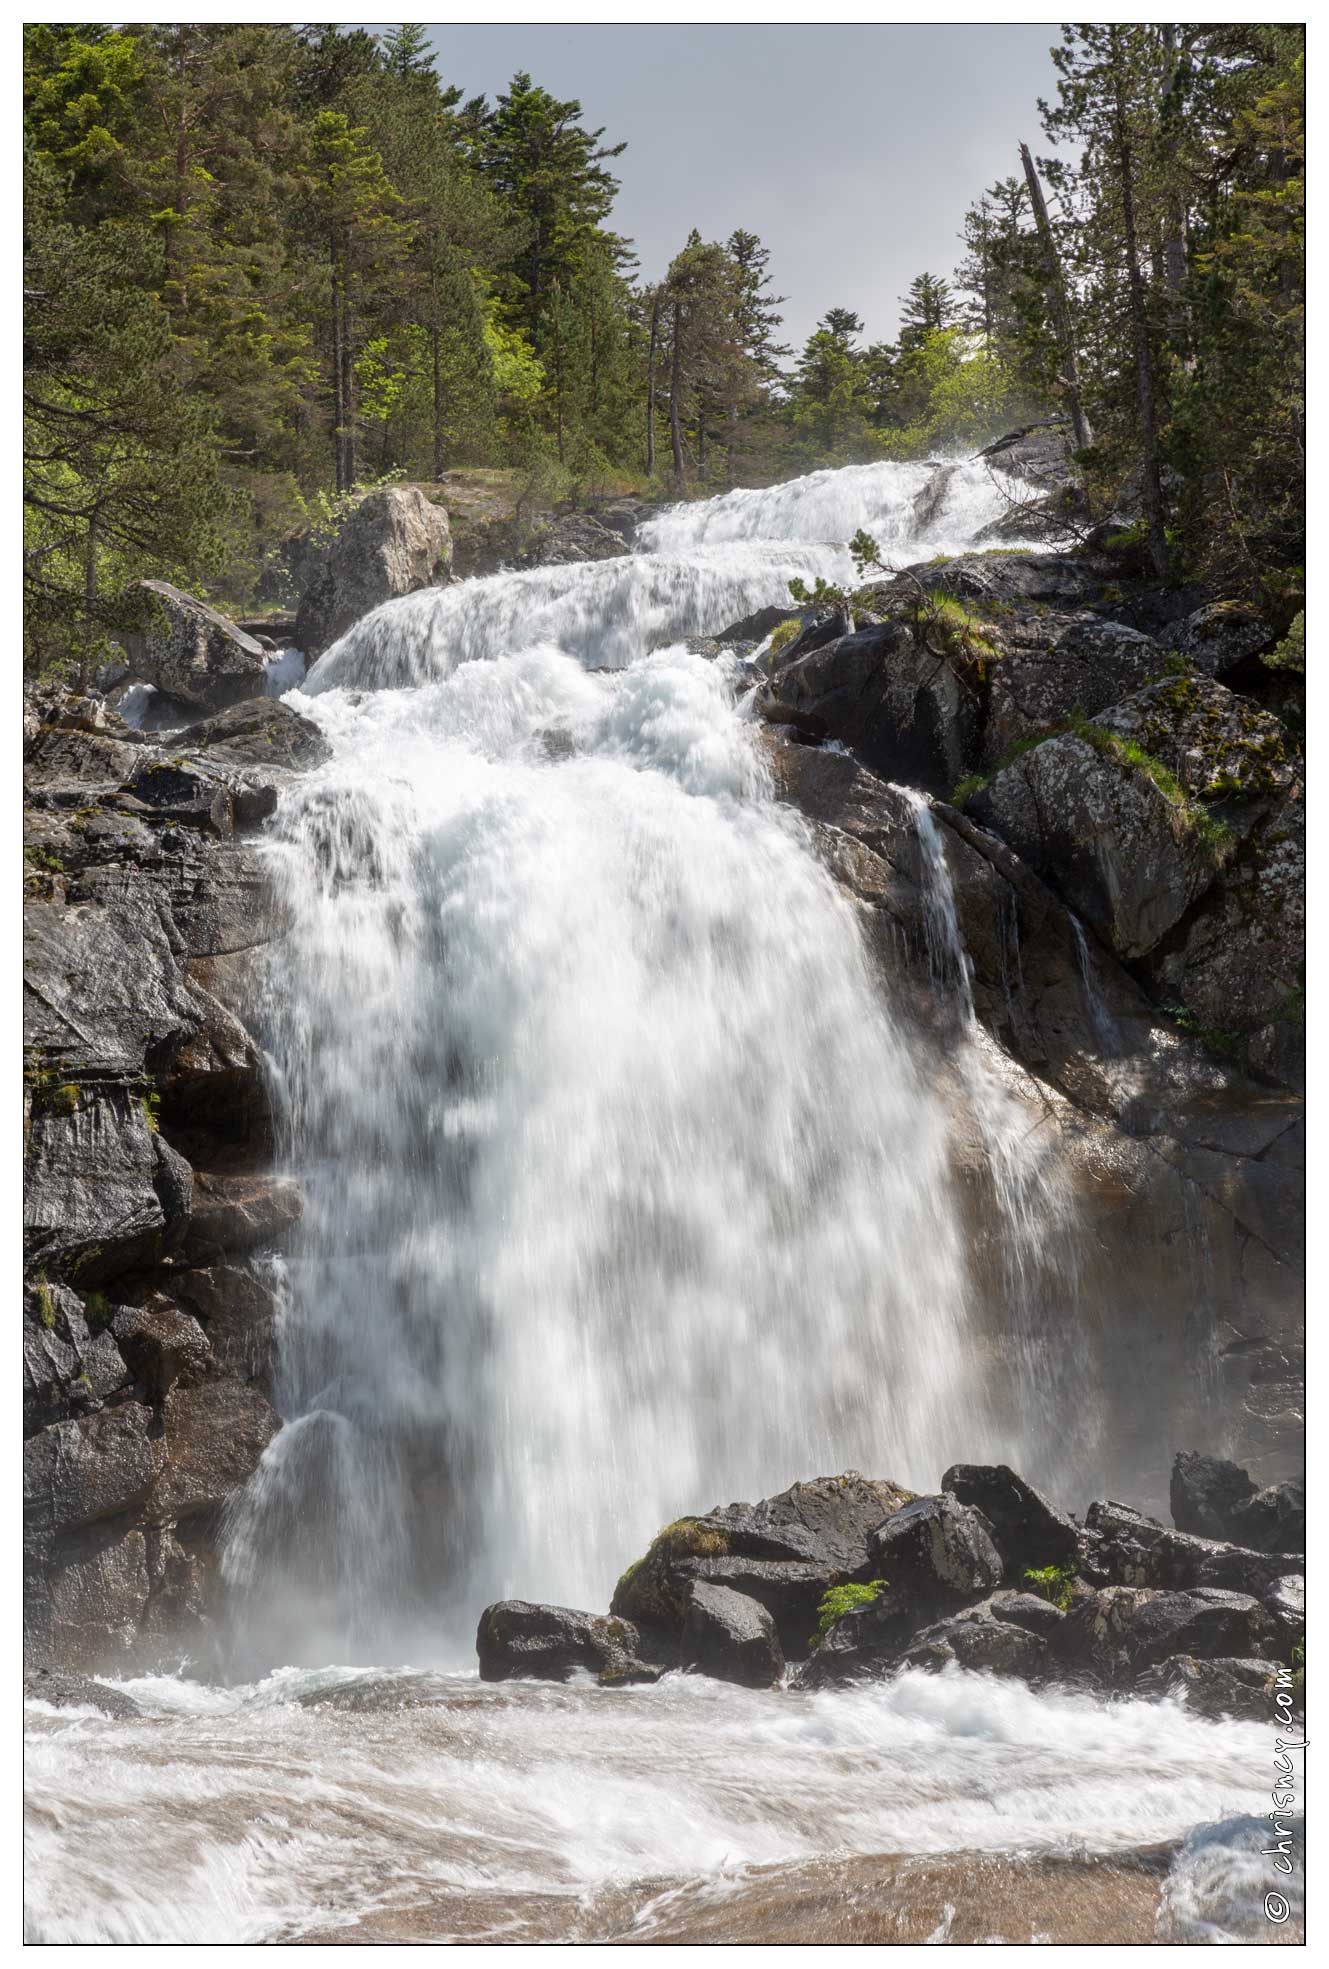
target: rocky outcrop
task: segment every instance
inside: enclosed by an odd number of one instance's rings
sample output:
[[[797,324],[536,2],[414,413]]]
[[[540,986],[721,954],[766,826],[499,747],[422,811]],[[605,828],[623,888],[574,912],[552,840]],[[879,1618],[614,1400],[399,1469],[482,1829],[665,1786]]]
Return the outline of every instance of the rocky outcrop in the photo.
[[[559,1680],[584,1672],[609,1685],[677,1669],[753,1687],[831,1688],[892,1677],[904,1670],[961,1668],[1016,1678],[1033,1686],[1086,1686],[1106,1695],[1176,1696],[1203,1715],[1272,1715],[1274,1677],[1302,1658],[1305,1584],[1289,1557],[1242,1549],[1165,1526],[1131,1506],[1095,1501],[1081,1524],[1053,1510],[1032,1486],[1006,1465],[956,1464],[938,1494],[913,1497],[898,1485],[853,1474],[792,1486],[777,1497],[714,1510],[670,1525],[620,1580],[609,1617],[508,1601],[485,1610],[476,1639],[482,1680],[523,1676]],[[1213,1479],[1203,1494],[1236,1499],[1233,1483]],[[1177,1459],[1185,1481],[1206,1479],[1187,1459]]]
[[[206,711],[217,711],[262,693],[265,652],[261,644],[224,615],[162,580],[147,580],[139,584],[143,599],[142,627],[124,639],[131,674],[182,703]]]
[[[259,1049],[247,1026],[256,959],[276,920],[253,835],[290,775],[323,756],[323,740],[287,706],[271,700],[233,705],[163,748],[102,710],[53,699],[35,717],[25,759],[25,1238],[24,1355],[26,1654],[31,1667],[124,1669],[206,1652],[216,1608],[216,1535],[227,1500],[249,1477],[279,1424],[269,1398],[275,1304],[262,1262],[299,1217],[298,1193],[267,1170],[272,1126]]]
[[[1261,1489],[1244,1469],[1227,1460],[1195,1453],[1179,1453],[1172,1468],[1171,1507],[1175,1523],[1180,1531],[1197,1534],[1202,1538],[1242,1542],[1260,1551],[1273,1554],[1305,1554],[1305,1495],[1300,1484],[1284,1483]]]
[[[305,577],[294,639],[310,661],[339,639],[354,623],[385,602],[447,580],[451,569],[451,541],[447,510],[431,502],[419,486],[405,485],[377,488],[360,500]]]

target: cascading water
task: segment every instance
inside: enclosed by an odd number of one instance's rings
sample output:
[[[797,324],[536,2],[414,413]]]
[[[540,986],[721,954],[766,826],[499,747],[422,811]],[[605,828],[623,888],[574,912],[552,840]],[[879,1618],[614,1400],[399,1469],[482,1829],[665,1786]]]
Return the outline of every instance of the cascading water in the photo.
[[[852,909],[812,853],[801,822],[771,799],[753,728],[736,709],[727,669],[676,644],[785,594],[790,572],[836,571],[844,547],[749,537],[862,526],[905,542],[924,468],[874,465],[666,513],[633,558],[468,582],[381,608],[320,660],[300,701],[333,744],[333,759],[286,795],[272,831],[272,872],[290,924],[271,977],[271,1045],[289,1149],[307,1197],[282,1344],[280,1404],[289,1421],[233,1516],[225,1560],[245,1628],[287,1659],[374,1658],[409,1634],[418,1653],[467,1640],[478,1607],[504,1592],[602,1606],[619,1569],[676,1512],[778,1488],[797,1475],[856,1466],[928,1485],[947,1461],[998,1442],[968,1340],[973,1287],[952,1170],[949,1114],[870,970]],[[958,468],[932,537],[1001,505],[987,475]],[[1033,1219],[1014,1137],[994,1128],[999,1175],[1023,1236]]]
[[[228,1527],[228,1575],[248,1685],[149,1675],[122,1685],[140,1710],[128,1720],[28,1703],[29,1939],[37,1942],[1267,1940],[1269,1727],[951,1669],[837,1691],[749,1690],[681,1673],[643,1690],[475,1680],[469,1633],[482,1602],[507,1589],[603,1607],[614,1575],[666,1517],[852,1464],[930,1486],[953,1457],[1001,1454],[1030,1472],[1048,1417],[1047,1282],[1065,1217],[1056,1168],[977,1022],[942,831],[925,799],[911,801],[944,1046],[929,1048],[869,969],[856,917],[793,814],[776,803],[725,671],[676,644],[783,595],[789,571],[836,573],[856,526],[925,554],[981,525],[987,476],[953,469],[939,515],[918,468],[873,466],[667,513],[632,560],[472,582],[380,610],[321,660],[298,702],[331,740],[331,760],[283,795],[269,846],[288,925],[269,984],[271,1062],[286,1145],[308,1199],[300,1240],[279,1264],[282,1429]],[[1016,1335],[1020,1401],[987,1412],[994,1367],[974,1312],[996,1289]],[[975,1146],[997,1211],[976,1239],[957,1170]],[[450,1657],[467,1673],[418,1672]]]

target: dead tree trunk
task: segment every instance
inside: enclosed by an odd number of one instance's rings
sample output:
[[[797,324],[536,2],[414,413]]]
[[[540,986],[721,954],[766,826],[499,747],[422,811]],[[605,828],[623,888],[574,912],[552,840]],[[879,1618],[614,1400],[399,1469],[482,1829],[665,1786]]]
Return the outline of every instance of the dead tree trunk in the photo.
[[[649,339],[646,439],[646,470],[648,478],[653,477],[655,469],[655,416],[656,394],[656,366],[661,299],[658,290],[652,298]]]
[[[683,311],[680,303],[676,301],[673,306],[671,363],[670,372],[670,425],[671,445],[675,475],[680,489],[685,486],[685,472],[680,420],[680,399],[682,387],[683,358],[682,319]]]

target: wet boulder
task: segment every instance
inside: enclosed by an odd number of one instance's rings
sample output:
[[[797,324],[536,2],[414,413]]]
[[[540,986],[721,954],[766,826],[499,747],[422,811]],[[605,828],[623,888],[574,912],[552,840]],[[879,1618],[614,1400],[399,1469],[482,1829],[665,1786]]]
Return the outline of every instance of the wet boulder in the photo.
[[[1004,1564],[983,1515],[945,1491],[939,1495],[918,1497],[890,1516],[869,1538],[869,1558],[874,1572],[894,1590],[925,1606],[938,1607],[989,1593],[1003,1582]]]
[[[814,1688],[845,1686],[857,1681],[880,1679],[905,1666],[937,1668],[953,1664],[1035,1681],[1046,1673],[1048,1640],[1064,1617],[1059,1609],[1034,1595],[1002,1590],[971,1607],[956,1610],[937,1620],[908,1595],[888,1588],[867,1604],[845,1613],[829,1627],[799,1675],[799,1686]]]
[[[952,1665],[1032,1682],[1042,1679],[1048,1671],[1048,1637],[1021,1620],[1010,1619],[990,1601],[958,1612],[914,1635],[899,1657],[899,1666],[938,1670]]]
[[[565,1682],[578,1672],[587,1672],[606,1684],[655,1680],[660,1672],[640,1659],[640,1638],[634,1624],[619,1618],[594,1615],[576,1610],[509,1599],[489,1606],[480,1616],[476,1641],[481,1681],[500,1682],[520,1676]]]
[[[981,726],[981,702],[958,668],[936,656],[905,619],[883,621],[850,633],[833,634],[834,622],[812,625],[783,653],[780,666],[752,700],[759,717],[771,724],[792,726],[810,739],[836,739],[874,770],[890,777],[949,790],[975,757]]]
[[[771,1614],[758,1600],[709,1580],[699,1579],[693,1583],[681,1641],[683,1666],[715,1678],[751,1687],[771,1687],[780,1681],[784,1673],[784,1658]]]
[[[85,1676],[47,1668],[25,1672],[23,1680],[24,1700],[44,1702],[58,1708],[91,1708],[114,1720],[132,1720],[142,1714],[140,1705],[122,1690]]]
[[[1188,1654],[1207,1659],[1224,1656],[1269,1657],[1276,1651],[1277,1636],[1273,1621],[1255,1597],[1206,1587],[1185,1592],[1111,1585],[1073,1606],[1051,1641],[1052,1658],[1061,1669],[1111,1686],[1130,1687],[1142,1672],[1176,1655]]]
[[[716,1507],[709,1519],[729,1529],[731,1551],[757,1557],[786,1557],[822,1563],[840,1570],[846,1579],[867,1579],[869,1566],[868,1537],[883,1521],[911,1500],[914,1494],[893,1481],[866,1478],[854,1470],[837,1476],[816,1478],[793,1484],[788,1489],[754,1505]]]
[[[756,645],[762,642],[784,623],[797,616],[797,611],[790,606],[772,605],[757,610],[729,625],[717,634],[716,640],[722,644]]]
[[[1227,1719],[1266,1722],[1275,1719],[1274,1700],[1277,1673],[1273,1662],[1261,1659],[1226,1658],[1202,1659],[1182,1654],[1146,1671],[1135,1683],[1135,1695],[1179,1699],[1191,1712],[1211,1720]]]
[[[300,603],[294,640],[312,661],[345,633],[353,624],[385,602],[447,581],[451,567],[452,547],[447,511],[431,502],[419,486],[399,485],[377,489],[360,500],[320,559]]]
[[[143,598],[143,625],[124,640],[133,675],[175,699],[208,712],[218,710],[263,692],[264,652],[261,644],[227,617],[163,580],[144,580],[140,585]]]
[[[1292,1649],[1304,1639],[1306,1627],[1305,1580],[1301,1574],[1287,1574],[1275,1581],[1262,1596],[1262,1602],[1275,1625],[1285,1659],[1290,1658]]]
[[[295,1182],[263,1172],[233,1174],[201,1172],[196,1175],[192,1213],[184,1245],[185,1254],[194,1264],[205,1264],[225,1253],[243,1253],[279,1244],[300,1219],[303,1199]]]
[[[1211,1538],[1245,1543],[1254,1549],[1270,1552],[1305,1553],[1305,1510],[1303,1486],[1288,1482],[1261,1490],[1243,1468],[1227,1460],[1196,1453],[1180,1452],[1173,1462],[1170,1499],[1174,1523],[1178,1529]]]
[[[641,1559],[628,1567],[618,1584],[610,1607],[613,1614],[679,1635],[695,1581],[701,1578],[755,1598],[774,1618],[785,1654],[801,1657],[816,1621],[819,1601],[830,1585],[869,1577],[868,1535],[912,1495],[898,1484],[848,1473],[801,1482],[766,1500],[717,1506],[703,1516],[680,1519],[660,1532]]]
[[[1027,1569],[1076,1563],[1079,1555],[1079,1537],[1075,1526],[1062,1516],[1035,1490],[1006,1465],[991,1466],[955,1465],[942,1477],[942,1490],[982,1513],[1003,1562],[1007,1581],[1019,1583]]]
[[[843,1577],[837,1568],[818,1562],[758,1559],[735,1555],[685,1560],[678,1572],[679,1584],[688,1605],[699,1583],[723,1587],[757,1602],[772,1618],[785,1657],[797,1659],[805,1655],[817,1624],[818,1610],[825,1593]]]
[[[1085,1520],[1086,1548],[1098,1573],[1119,1584],[1176,1588],[1216,1587],[1263,1597],[1288,1570],[1286,1555],[1275,1555],[1173,1530],[1126,1506],[1098,1500],[1089,1507]]]
[[[303,770],[321,764],[329,757],[332,749],[316,725],[280,699],[260,696],[242,701],[217,714],[189,726],[180,736],[181,746],[224,768],[241,766]]]

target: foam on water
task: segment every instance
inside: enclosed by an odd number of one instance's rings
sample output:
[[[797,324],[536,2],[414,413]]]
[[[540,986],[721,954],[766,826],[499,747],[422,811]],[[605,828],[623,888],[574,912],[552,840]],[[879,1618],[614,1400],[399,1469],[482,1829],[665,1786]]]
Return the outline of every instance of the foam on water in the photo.
[[[653,1689],[623,1692],[447,1677],[421,1692],[408,1672],[334,1670],[181,1701],[159,1678],[124,1685],[151,1713],[132,1724],[41,1712],[29,1716],[29,1940],[56,1941],[262,1941],[336,1930],[374,1913],[432,1909],[431,1923],[402,1930],[414,1938],[603,1939],[617,1931],[645,1940],[681,1882],[738,1912],[763,1883],[753,1869],[796,1867],[826,1855],[1110,1856],[1192,1835],[1163,1889],[1162,1939],[1246,1939],[1264,1926],[1249,1837],[1221,1823],[1261,1811],[1270,1735],[1261,1725],[1201,1722],[1171,1704],[1106,1703],[953,1670],[825,1695],[751,1691],[675,1675]]]

